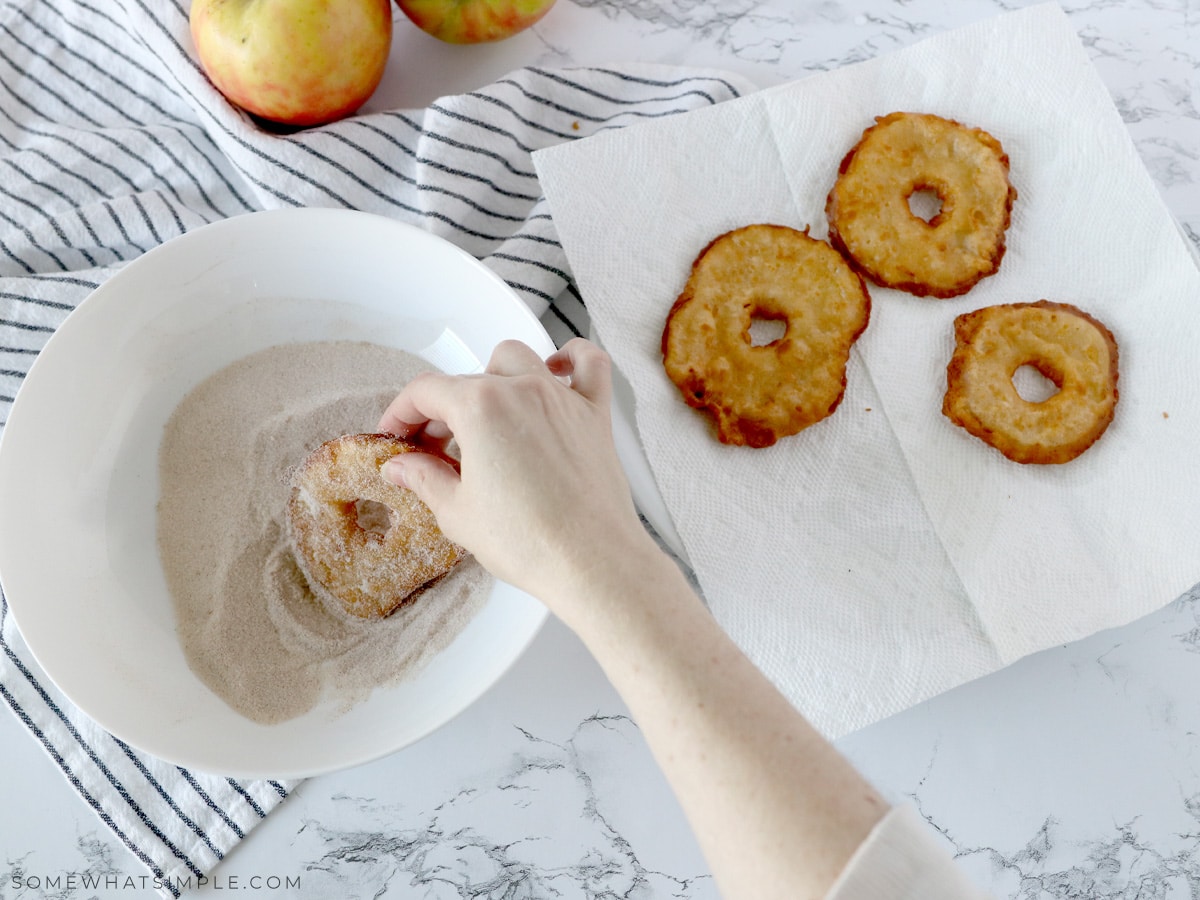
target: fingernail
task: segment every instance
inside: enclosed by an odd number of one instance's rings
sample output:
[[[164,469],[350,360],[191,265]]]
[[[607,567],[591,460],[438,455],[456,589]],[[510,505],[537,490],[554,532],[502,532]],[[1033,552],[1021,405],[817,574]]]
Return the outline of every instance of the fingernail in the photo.
[[[404,477],[404,466],[402,461],[397,458],[393,458],[386,461],[381,467],[381,474],[384,479],[389,482],[400,487],[407,488],[408,486]]]

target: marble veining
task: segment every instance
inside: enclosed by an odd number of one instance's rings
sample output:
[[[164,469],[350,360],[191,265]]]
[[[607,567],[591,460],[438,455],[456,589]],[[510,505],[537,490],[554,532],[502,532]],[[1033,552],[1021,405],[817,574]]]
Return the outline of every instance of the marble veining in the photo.
[[[32,849],[12,856],[0,851],[0,900],[76,900],[103,896],[85,885],[103,884],[107,878],[114,884],[122,883],[134,871],[127,864],[124,850],[114,843],[110,834],[97,828],[89,828],[75,833],[68,857],[72,862],[69,867],[48,866],[44,855]],[[136,884],[142,883],[138,872]]]
[[[684,60],[743,73],[763,86],[870,59],[954,27],[1032,5],[1038,0],[884,0],[868,3],[816,2],[768,3],[733,0],[716,4],[682,0],[652,3],[641,0],[573,0],[571,5],[615,24],[647,45],[661,43],[668,62]],[[1197,175],[1200,146],[1200,114],[1196,99],[1200,61],[1200,7],[1192,0],[1164,4],[1155,0],[1086,0],[1060,3],[1077,28],[1081,40],[1113,96],[1114,101],[1149,172],[1193,244],[1200,248],[1200,186]],[[548,25],[543,32],[556,49],[548,58],[560,63],[594,61],[578,50],[570,54]]]
[[[647,866],[610,811],[608,784],[620,774],[612,765],[630,744],[641,743],[636,726],[626,715],[596,715],[585,718],[565,741],[555,741],[514,725],[519,740],[505,765],[482,772],[428,809],[410,809],[402,804],[380,804],[375,797],[340,795],[333,800],[351,828],[307,818],[296,834],[297,843],[316,856],[304,869],[303,896],[310,897],[381,895],[403,890],[418,891],[422,897],[491,898],[579,897],[594,900],[668,897],[692,900],[715,896],[706,873],[667,873]]]
[[[254,900],[282,897],[513,898],[716,898],[716,890],[634,724],[594,663],[563,627],[551,623],[503,684],[455,721],[412,748],[364,767],[311,780],[279,807],[216,869],[217,882],[188,896],[230,897],[228,878],[252,873],[302,876],[298,891],[235,891]],[[999,899],[1096,898],[1171,900],[1200,897],[1200,593],[1194,589],[1149,617],[1069,646],[1048,650],[839,741],[839,745],[890,798],[914,805],[973,877]],[[553,13],[522,38],[469,54],[402,33],[397,47],[415,61],[396,69],[380,100],[406,107],[483,84],[521,65],[597,65],[634,60],[735,71],[764,86],[877,56],[944,30],[1032,4],[1023,0],[561,0]],[[1193,246],[1200,249],[1200,7],[1198,0],[1064,0],[1063,5],[1109,91],[1152,180]],[[142,876],[140,864],[99,823],[13,716],[0,717],[0,899],[28,900],[48,893],[15,886],[19,876],[82,873]],[[79,887],[54,894],[68,900],[152,900],[154,890],[88,891]]]
[[[957,860],[967,869],[981,870],[977,876],[983,882],[990,882],[994,894],[1014,900],[1039,900],[1044,897],[1067,898],[1105,898],[1109,900],[1143,900],[1147,898],[1192,897],[1200,881],[1200,833],[1185,833],[1172,836],[1172,840],[1148,839],[1142,835],[1137,818],[1111,824],[1110,830],[1083,839],[1073,836],[1071,825],[1050,814],[1023,845],[1011,851],[988,846],[964,846],[955,840],[952,830],[927,818],[928,823],[945,838]],[[1195,795],[1184,799],[1184,807],[1200,824],[1200,813],[1195,808],[1200,799]]]
[[[843,749],[898,801],[911,803],[942,839],[967,872],[999,897],[1029,900],[1044,898],[1150,898],[1193,897],[1200,886],[1200,769],[1197,764],[1200,711],[1188,692],[1200,677],[1200,588],[1193,588],[1164,609],[1121,628],[1030,657],[994,675],[958,689],[841,741]]]

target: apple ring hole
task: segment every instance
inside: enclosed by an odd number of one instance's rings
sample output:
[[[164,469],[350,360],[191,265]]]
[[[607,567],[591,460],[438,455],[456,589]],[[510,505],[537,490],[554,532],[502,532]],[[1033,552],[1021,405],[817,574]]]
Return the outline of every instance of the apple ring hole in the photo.
[[[911,193],[907,199],[909,209],[913,216],[920,219],[928,224],[933,224],[934,220],[941,214],[943,206],[943,199],[937,191],[931,188],[919,188]]]
[[[1060,384],[1052,377],[1053,373],[1043,371],[1031,364],[1025,364],[1018,367],[1013,373],[1012,382],[1015,390],[1022,400],[1031,403],[1040,403],[1050,399],[1061,390]]]
[[[776,343],[784,337],[787,331],[787,320],[781,316],[775,315],[767,315],[757,312],[752,315],[748,331],[750,346],[759,347],[769,346]]]
[[[353,505],[355,521],[359,528],[370,536],[380,539],[388,532],[392,524],[392,510],[384,504],[367,499],[360,498],[355,501]]]

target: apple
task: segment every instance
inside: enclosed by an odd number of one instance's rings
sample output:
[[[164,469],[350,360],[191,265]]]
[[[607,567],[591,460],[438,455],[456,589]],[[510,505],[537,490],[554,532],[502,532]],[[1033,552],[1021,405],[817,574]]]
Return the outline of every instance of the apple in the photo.
[[[501,40],[528,28],[541,19],[556,0],[396,0],[397,6],[421,29],[446,42],[460,44],[468,44]]]
[[[392,9],[389,0],[193,0],[190,12],[190,28],[201,65],[211,81],[228,100],[251,113],[274,122],[302,126],[326,123],[353,113],[369,98],[381,81],[390,50],[392,34]]]

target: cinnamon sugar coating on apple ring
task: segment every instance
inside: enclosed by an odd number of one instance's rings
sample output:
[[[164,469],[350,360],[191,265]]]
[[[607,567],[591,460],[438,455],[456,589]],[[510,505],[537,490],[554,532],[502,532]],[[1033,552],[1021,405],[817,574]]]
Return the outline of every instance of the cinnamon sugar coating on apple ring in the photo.
[[[1005,238],[1016,193],[1009,180],[1009,160],[999,141],[985,131],[931,114],[896,112],[878,118],[844,158],[826,204],[830,243],[849,258],[854,266],[874,283],[918,295],[945,298],[964,294],[981,279],[997,271],[1006,249]],[[941,206],[928,221],[913,212],[909,198],[924,192],[935,194]]]
[[[419,592],[451,571],[466,555],[464,549],[444,537],[430,509],[412,492],[383,480],[379,470],[384,462],[397,454],[417,450],[414,445],[388,434],[360,434],[341,436],[316,448],[294,473],[287,513],[289,533],[297,563],[315,596],[329,609],[365,619],[385,617],[416,597]],[[443,457],[457,469],[457,461]]]
[[[667,374],[690,406],[706,411],[714,418],[720,442],[764,448],[831,415],[839,404],[846,388],[846,370],[851,346],[867,326],[871,303],[863,280],[831,246],[800,231],[780,225],[758,224],[736,229],[714,238],[695,260],[686,285],[668,314],[660,345]],[[783,334],[769,343],[755,344],[750,327],[756,318],[783,322]]]
[[[1113,418],[1118,397],[1118,348],[1111,332],[1103,323],[1072,305],[1045,301],[992,306],[961,315],[955,321],[956,346],[948,366],[943,414],[1017,463],[1060,464],[1076,458],[1100,438]],[[1039,403],[1022,399],[1012,381],[1017,368],[1031,366],[1056,385],[1058,392]]]

